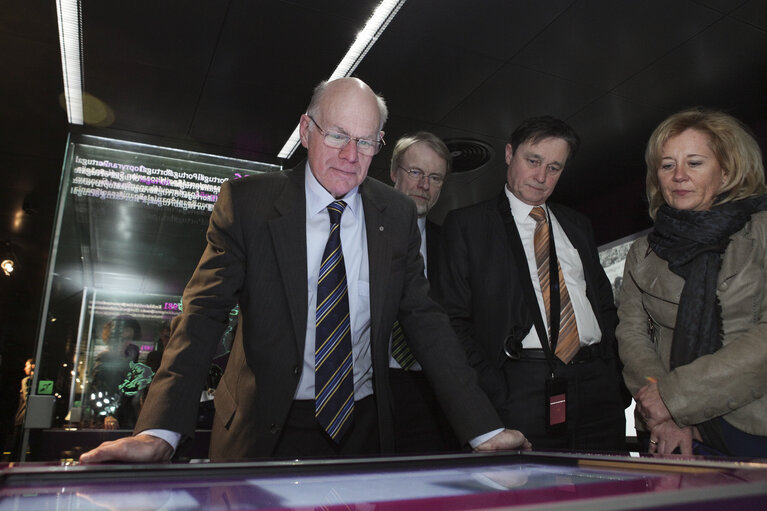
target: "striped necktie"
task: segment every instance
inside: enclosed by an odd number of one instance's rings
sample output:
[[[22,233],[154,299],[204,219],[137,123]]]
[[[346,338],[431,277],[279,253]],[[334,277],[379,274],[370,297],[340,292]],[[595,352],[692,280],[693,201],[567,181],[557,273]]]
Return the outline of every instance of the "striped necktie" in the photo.
[[[407,343],[407,340],[400,324],[396,319],[392,331],[392,356],[403,369],[406,370],[411,369],[415,362],[415,359]]]
[[[561,268],[557,261],[559,277],[560,299],[560,328],[555,355],[566,364],[570,362],[577,352],[580,346],[579,337],[574,312]],[[550,230],[545,213],[542,207],[538,206],[531,210],[530,215],[536,222],[536,227],[534,235],[534,245],[537,268],[547,316],[550,318],[550,263],[549,250]]]
[[[345,268],[340,236],[340,228],[341,216],[347,204],[342,201],[335,201],[327,207],[331,226],[319,273],[317,291],[315,354],[315,415],[318,421],[334,441],[339,442],[352,423],[354,407],[353,362],[352,357],[348,292]]]

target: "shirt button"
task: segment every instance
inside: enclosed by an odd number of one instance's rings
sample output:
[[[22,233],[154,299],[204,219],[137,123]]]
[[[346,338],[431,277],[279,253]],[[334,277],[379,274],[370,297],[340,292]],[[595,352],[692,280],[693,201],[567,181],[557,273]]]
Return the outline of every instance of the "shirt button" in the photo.
[[[293,367],[293,374],[295,375],[299,375],[300,373],[300,366],[297,365]]]
[[[728,403],[728,407],[732,410],[734,410],[738,408],[738,403],[734,400],[730,400]]]
[[[270,433],[274,435],[276,435],[280,433],[280,427],[275,424],[271,424],[270,429]]]
[[[705,408],[704,411],[704,415],[708,418],[712,417],[713,415],[713,410],[710,408]]]

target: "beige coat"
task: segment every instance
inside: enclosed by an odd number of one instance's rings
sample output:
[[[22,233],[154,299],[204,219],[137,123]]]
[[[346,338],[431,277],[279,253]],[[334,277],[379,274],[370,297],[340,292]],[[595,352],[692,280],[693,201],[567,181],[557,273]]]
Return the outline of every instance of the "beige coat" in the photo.
[[[767,284],[767,211],[754,215],[744,228],[733,235],[724,256],[718,279],[717,295],[722,307],[723,333],[723,347],[715,353],[701,357],[688,364],[669,371],[670,352],[678,304],[685,280],[670,271],[666,262],[648,249],[647,237],[643,237],[633,244],[627,258],[618,313],[620,322],[616,331],[625,382],[633,395],[648,382],[648,377],[657,378],[661,396],[678,426],[694,425],[720,415],[735,427],[750,434],[767,435],[767,294],[764,289]]]

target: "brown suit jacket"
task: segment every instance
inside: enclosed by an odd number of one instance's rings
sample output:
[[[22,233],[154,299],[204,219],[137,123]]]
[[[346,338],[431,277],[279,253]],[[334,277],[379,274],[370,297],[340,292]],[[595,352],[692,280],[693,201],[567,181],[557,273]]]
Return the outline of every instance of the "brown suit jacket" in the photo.
[[[216,415],[212,432],[210,455],[214,460],[271,456],[292,403],[302,369],[307,313],[307,281],[304,164],[291,171],[262,174],[223,184],[207,232],[208,245],[183,295],[183,313],[174,320],[172,336],[136,427],[136,431],[154,428],[174,430],[187,437],[193,434],[200,391],[218,340],[225,328],[230,309],[239,302],[241,315],[230,358],[215,395]],[[369,178],[359,187],[364,210],[369,257],[371,328],[371,351],[382,451],[390,452],[393,447],[390,391],[388,381],[388,342],[392,324],[397,316],[410,335],[412,350],[421,362],[451,423],[462,442],[503,425],[485,395],[481,390],[444,313],[430,298],[419,251],[420,241],[413,202],[384,184]]]

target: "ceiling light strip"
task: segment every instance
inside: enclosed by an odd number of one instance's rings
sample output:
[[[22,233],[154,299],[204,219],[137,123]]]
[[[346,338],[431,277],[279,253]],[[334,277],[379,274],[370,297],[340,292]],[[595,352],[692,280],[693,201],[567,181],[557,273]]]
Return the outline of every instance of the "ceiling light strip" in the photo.
[[[383,0],[378,6],[364,27],[358,34],[354,42],[329,78],[331,80],[342,77],[350,76],[358,66],[400,9],[406,0]],[[278,158],[287,159],[293,154],[300,144],[299,126],[297,126],[279,153]]]
[[[83,108],[82,69],[82,50],[81,33],[82,21],[80,0],[56,0],[59,33],[60,49],[62,65],[64,92],[69,124],[83,125],[84,120]]]

